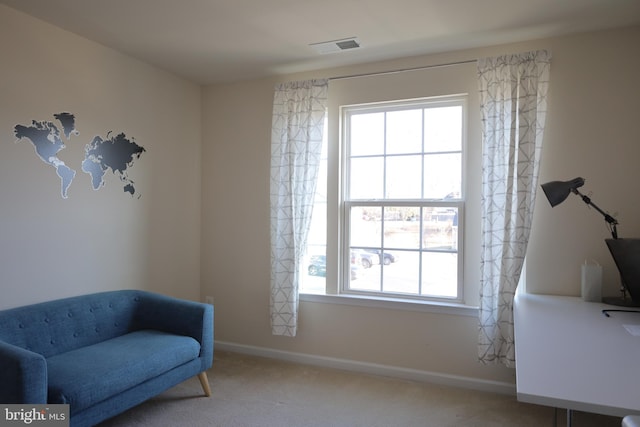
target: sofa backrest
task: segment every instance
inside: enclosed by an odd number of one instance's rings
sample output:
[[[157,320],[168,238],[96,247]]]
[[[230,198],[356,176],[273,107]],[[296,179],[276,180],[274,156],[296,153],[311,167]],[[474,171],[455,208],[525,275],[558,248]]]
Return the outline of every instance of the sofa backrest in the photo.
[[[141,291],[123,290],[92,294],[51,301],[0,311],[0,340],[43,355],[47,357],[113,338],[134,330],[136,308],[140,301]]]

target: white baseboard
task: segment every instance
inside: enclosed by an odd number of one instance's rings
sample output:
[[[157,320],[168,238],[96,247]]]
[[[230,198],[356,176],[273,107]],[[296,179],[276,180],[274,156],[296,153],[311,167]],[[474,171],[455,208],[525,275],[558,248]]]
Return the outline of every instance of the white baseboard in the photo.
[[[215,341],[214,348],[222,350],[304,364],[388,377],[419,382],[423,382],[508,395],[516,395],[516,388],[514,384],[468,377],[452,375],[378,364],[301,353],[297,353],[267,348],[220,341]]]

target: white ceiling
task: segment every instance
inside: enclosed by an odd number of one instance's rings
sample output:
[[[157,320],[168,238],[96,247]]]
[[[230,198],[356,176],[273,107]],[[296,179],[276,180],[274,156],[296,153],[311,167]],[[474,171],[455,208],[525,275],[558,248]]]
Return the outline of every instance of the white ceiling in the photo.
[[[593,30],[640,24],[640,0],[0,0],[1,3],[201,84],[225,82],[360,63],[519,41]],[[331,54],[319,55],[309,45],[313,43],[346,38],[356,36],[363,47]]]

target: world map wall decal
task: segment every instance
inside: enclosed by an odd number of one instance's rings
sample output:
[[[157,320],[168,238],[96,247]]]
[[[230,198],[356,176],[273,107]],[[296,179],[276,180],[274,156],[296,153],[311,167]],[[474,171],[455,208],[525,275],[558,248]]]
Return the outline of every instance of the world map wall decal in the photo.
[[[136,192],[133,180],[129,178],[128,171],[146,150],[135,142],[134,138],[129,138],[123,133],[112,136],[109,130],[104,139],[100,136],[95,136],[84,148],[85,154],[81,166],[82,171],[90,175],[93,190],[98,190],[105,185],[104,178],[108,171],[115,175],[124,183],[123,190],[133,196]],[[68,190],[76,175],[76,171],[68,166],[58,157],[58,153],[66,148],[62,138],[69,142],[71,137],[79,134],[75,126],[75,116],[67,111],[53,115],[62,128],[62,134],[54,122],[32,120],[31,125],[27,126],[21,124],[15,125],[14,132],[19,141],[26,140],[32,144],[38,157],[47,164],[55,168],[57,174],[61,181],[61,194],[64,199],[68,198]]]

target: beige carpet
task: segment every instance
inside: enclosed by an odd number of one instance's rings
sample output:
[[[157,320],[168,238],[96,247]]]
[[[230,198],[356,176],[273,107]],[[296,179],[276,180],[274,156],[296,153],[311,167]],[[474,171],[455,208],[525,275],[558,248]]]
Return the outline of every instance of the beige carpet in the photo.
[[[522,426],[541,427],[553,425],[554,409],[516,402],[515,397],[372,376],[285,362],[226,352],[216,352],[214,366],[208,373],[213,395],[209,398],[204,397],[197,378],[190,379],[159,396],[104,423],[99,427],[121,427],[138,426],[161,427],[188,426],[253,427],[376,427],[430,426],[437,427],[456,426],[467,427]],[[576,412],[573,421],[574,427],[620,427],[621,418]],[[565,426],[565,411],[558,411],[558,426]]]

